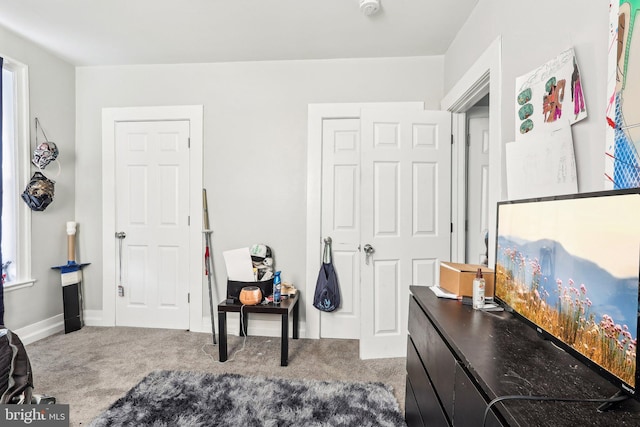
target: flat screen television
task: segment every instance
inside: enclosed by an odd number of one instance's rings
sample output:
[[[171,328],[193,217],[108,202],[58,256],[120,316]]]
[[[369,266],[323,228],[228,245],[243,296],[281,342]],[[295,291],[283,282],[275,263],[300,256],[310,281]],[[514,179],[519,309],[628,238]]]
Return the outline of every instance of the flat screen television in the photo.
[[[535,328],[546,338],[550,339],[620,388],[625,393],[640,400],[636,392],[640,382],[637,354],[637,342],[639,325],[640,237],[640,189],[630,189],[502,202],[498,203],[497,224],[495,283],[495,296],[499,302]]]

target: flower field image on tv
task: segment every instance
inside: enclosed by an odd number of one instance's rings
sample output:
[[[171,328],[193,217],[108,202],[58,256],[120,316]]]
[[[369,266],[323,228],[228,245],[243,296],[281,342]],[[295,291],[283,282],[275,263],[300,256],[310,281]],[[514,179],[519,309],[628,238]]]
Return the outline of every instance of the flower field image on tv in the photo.
[[[619,209],[629,209],[629,200],[608,198],[607,203],[590,199],[574,199],[540,203],[504,205],[500,206],[496,255],[496,296],[516,312],[632,387],[636,386],[640,237],[637,215],[640,197],[633,195],[634,212],[626,214]]]

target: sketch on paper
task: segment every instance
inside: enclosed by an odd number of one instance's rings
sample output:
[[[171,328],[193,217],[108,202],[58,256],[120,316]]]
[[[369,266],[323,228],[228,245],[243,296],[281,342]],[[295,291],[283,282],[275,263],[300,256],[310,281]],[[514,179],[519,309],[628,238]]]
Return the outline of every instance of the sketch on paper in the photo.
[[[608,90],[608,102],[606,114],[607,119],[606,156],[605,176],[607,187],[616,189],[640,187],[640,113],[640,81],[637,77],[640,70],[640,33],[634,30],[636,16],[640,8],[640,0],[612,0],[610,7]]]
[[[513,200],[553,195],[570,194],[578,192],[576,167],[571,129],[566,119],[552,125],[555,129],[539,134],[535,139],[511,142],[506,144],[505,153],[506,160],[507,194],[509,200]]]
[[[516,140],[520,140],[542,132],[546,132],[545,128],[562,118],[567,118],[570,125],[587,117],[587,113],[580,73],[574,51],[572,48],[563,52],[555,58],[542,66],[516,79],[516,121],[517,125]]]

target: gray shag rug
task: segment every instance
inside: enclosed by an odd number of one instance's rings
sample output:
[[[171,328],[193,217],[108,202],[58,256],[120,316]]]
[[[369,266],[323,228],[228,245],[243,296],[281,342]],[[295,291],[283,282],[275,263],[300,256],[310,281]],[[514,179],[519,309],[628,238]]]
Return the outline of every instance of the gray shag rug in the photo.
[[[380,383],[359,383],[300,380],[241,376],[237,374],[223,374],[219,375],[182,371],[155,371],[150,374],[91,423],[93,427],[113,426],[234,426],[407,426],[390,387]]]

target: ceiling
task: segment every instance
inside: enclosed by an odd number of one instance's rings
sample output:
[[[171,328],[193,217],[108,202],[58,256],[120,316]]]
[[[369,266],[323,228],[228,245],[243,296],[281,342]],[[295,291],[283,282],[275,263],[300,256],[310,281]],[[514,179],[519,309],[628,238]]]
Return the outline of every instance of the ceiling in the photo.
[[[366,16],[360,11],[358,0],[57,0],[0,0],[0,25],[42,46],[76,66],[140,64],[197,63],[245,61],[415,56],[443,55],[479,0],[381,0],[381,10],[373,16]]]

